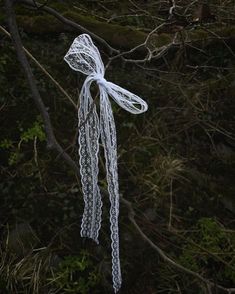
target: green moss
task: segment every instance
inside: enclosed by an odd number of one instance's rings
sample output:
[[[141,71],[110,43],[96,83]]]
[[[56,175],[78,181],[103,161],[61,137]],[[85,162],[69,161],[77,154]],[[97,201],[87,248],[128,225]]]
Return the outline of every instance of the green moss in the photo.
[[[112,24],[100,21],[91,16],[87,16],[68,10],[62,15],[96,34],[104,39],[113,46],[117,48],[128,49],[132,48],[144,42],[147,36],[147,34],[127,26],[123,26],[116,24]],[[20,25],[26,32],[40,34],[51,34],[65,32],[72,32],[78,31],[70,26],[64,24],[51,15],[43,14],[44,15],[32,16],[19,15],[17,18]],[[216,34],[221,37],[230,37],[235,35],[235,27],[231,26],[230,28],[225,27],[213,29],[213,32],[206,31],[202,29],[198,29],[187,33],[187,39],[196,42],[204,42],[203,46],[209,43],[216,38]],[[151,37],[151,46],[157,47],[161,47],[168,44],[172,41],[172,34],[163,33],[159,35],[155,35]],[[144,47],[137,52],[145,52]],[[207,38],[211,36],[215,38]]]
[[[57,19],[52,16],[48,15],[47,16],[41,15],[35,17],[23,16],[20,15],[16,17],[19,24],[26,32],[31,33],[43,34],[50,33],[60,33],[62,30],[62,25]]]
[[[109,23],[101,22],[89,16],[85,16],[69,11],[63,14],[63,15],[69,19],[71,19],[91,31],[97,34],[103,38],[108,42],[119,47],[127,48],[134,47],[144,41],[146,37],[146,34],[132,29],[131,28]]]
[[[135,30],[130,27],[107,23],[99,21],[94,18],[89,16],[85,16],[71,11],[67,11],[62,15],[75,22],[103,38],[109,43],[113,46],[118,48],[129,49],[134,47],[144,42],[147,36],[147,34],[143,32]],[[19,15],[17,19],[20,25],[25,31],[29,33],[44,34],[51,34],[65,32],[71,32],[76,30],[62,23],[52,16],[51,15],[27,16]],[[172,35],[162,34],[161,35],[153,37],[151,41],[155,46],[159,47],[169,44],[167,43],[171,42]],[[146,49],[142,49],[138,51],[145,50]]]
[[[66,18],[70,19],[89,30],[95,33],[103,38],[112,45],[118,47],[127,48],[131,48],[143,42],[146,38],[146,34],[132,29],[131,28],[118,25],[101,22],[91,17],[81,15],[70,11],[63,14]],[[25,31],[29,33],[44,34],[51,34],[72,31],[76,31],[71,27],[65,25],[52,16],[48,15],[40,15],[35,17],[23,16],[19,15],[17,19],[20,25]]]

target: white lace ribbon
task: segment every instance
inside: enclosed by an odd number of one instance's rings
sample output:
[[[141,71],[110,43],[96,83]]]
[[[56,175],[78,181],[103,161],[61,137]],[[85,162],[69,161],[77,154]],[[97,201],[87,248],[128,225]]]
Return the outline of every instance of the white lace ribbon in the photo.
[[[98,184],[98,163],[99,141],[100,136],[103,147],[106,163],[108,189],[111,206],[110,207],[111,240],[112,254],[112,264],[113,286],[115,293],[121,288],[121,275],[119,253],[119,235],[118,231],[119,199],[119,194],[117,164],[117,154],[116,131],[114,119],[110,102],[108,96],[112,97],[115,102],[124,109],[134,114],[144,113],[148,107],[145,101],[132,93],[112,83],[105,80],[104,76],[105,70],[100,54],[97,48],[93,43],[89,35],[82,34],[75,39],[66,55],[64,59],[73,70],[81,72],[87,76],[80,93],[80,107],[78,113],[80,127],[78,140],[79,144],[80,166],[81,179],[85,205],[82,221],[81,230],[81,236],[91,238],[98,243],[98,236],[101,225],[102,203],[100,191]],[[94,80],[99,87],[100,95],[100,119],[98,116],[95,104],[90,92],[90,86]]]

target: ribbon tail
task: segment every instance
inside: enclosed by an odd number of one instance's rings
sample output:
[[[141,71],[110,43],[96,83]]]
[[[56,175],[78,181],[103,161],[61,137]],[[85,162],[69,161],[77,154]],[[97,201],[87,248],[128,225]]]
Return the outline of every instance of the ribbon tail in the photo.
[[[79,144],[80,168],[82,187],[85,206],[82,219],[81,232],[81,236],[90,238],[98,243],[98,236],[101,225],[102,203],[100,191],[98,185],[98,162],[99,140],[100,133],[99,120],[96,109],[96,107],[91,96],[89,82],[85,82],[80,94],[80,107],[78,112],[80,129],[79,132],[78,142]]]
[[[119,193],[118,180],[117,161],[116,130],[111,105],[106,92],[100,86],[100,97],[101,101],[100,106],[100,118],[101,134],[101,138],[104,148],[104,152],[106,161],[107,179],[110,202],[111,203],[110,210],[110,220],[111,236],[112,258],[112,266],[113,286],[115,293],[120,289],[122,281],[121,274],[119,252],[119,231],[118,226],[119,204]]]

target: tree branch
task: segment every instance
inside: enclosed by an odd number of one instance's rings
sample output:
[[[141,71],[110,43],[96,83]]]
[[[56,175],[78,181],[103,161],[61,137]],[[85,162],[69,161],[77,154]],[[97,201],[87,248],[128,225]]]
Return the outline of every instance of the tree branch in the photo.
[[[161,249],[155,244],[154,244],[152,240],[148,238],[138,225],[135,220],[135,213],[132,204],[128,201],[122,197],[120,199],[123,204],[128,208],[129,212],[128,217],[130,221],[134,226],[143,240],[144,240],[159,254],[162,259],[175,268],[176,268],[181,271],[192,276],[193,276],[205,284],[209,293],[211,293],[211,288],[217,288],[225,292],[230,293],[235,293],[235,288],[225,288],[210,281],[199,274],[191,270],[186,268],[179,264],[174,261],[167,256],[162,249]]]
[[[67,97],[67,98],[75,108],[76,109],[77,109],[77,105],[76,104],[71,97],[65,90],[51,75],[38,61],[24,46],[23,49],[28,57],[38,66],[41,70],[55,85],[61,92],[61,93]],[[11,36],[8,31],[6,31],[0,24],[0,31],[1,31],[7,36],[10,38],[11,38]]]
[[[12,38],[15,49],[17,53],[18,59],[21,64],[29,84],[30,89],[32,94],[32,97],[41,115],[44,123],[45,131],[47,139],[47,146],[49,149],[53,149],[57,151],[64,159],[71,168],[79,175],[79,170],[78,166],[72,159],[63,149],[56,139],[53,130],[50,118],[46,107],[41,97],[35,81],[35,79],[30,66],[23,48],[22,42],[19,33],[17,25],[14,11],[13,6],[13,0],[5,0],[5,5],[8,23]]]
[[[52,15],[60,21],[67,25],[68,25],[84,33],[86,33],[90,35],[90,36],[108,49],[110,53],[119,53],[119,50],[116,49],[112,47],[102,38],[90,31],[84,27],[66,18],[59,13],[55,10],[47,6],[39,6],[42,4],[35,2],[37,1],[25,0],[20,0],[17,2],[20,2],[26,5],[30,6],[35,7],[35,4],[40,7],[41,10],[45,11]]]

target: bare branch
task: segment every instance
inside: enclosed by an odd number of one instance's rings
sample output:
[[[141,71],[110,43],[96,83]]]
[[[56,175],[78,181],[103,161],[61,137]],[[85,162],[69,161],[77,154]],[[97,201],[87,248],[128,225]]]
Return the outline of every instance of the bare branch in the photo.
[[[38,10],[42,8],[46,5],[47,5],[48,0],[44,0],[46,1],[42,4],[41,3],[39,7],[37,3],[35,0],[33,0],[33,1],[35,5],[35,6]]]
[[[122,203],[124,203],[127,208],[128,208],[129,212],[128,217],[131,222],[134,226],[143,240],[144,240],[158,253],[163,260],[175,268],[176,268],[181,271],[194,277],[202,282],[206,285],[208,292],[208,293],[212,293],[210,288],[217,288],[225,292],[230,293],[235,293],[235,288],[225,288],[219,285],[214,283],[203,277],[199,274],[189,269],[188,269],[181,265],[177,263],[167,256],[162,249],[159,248],[152,240],[148,238],[138,225],[135,220],[135,213],[133,207],[131,203],[122,197],[120,199]]]
[[[112,47],[102,38],[92,32],[88,30],[84,27],[70,20],[63,16],[55,10],[47,6],[41,6],[40,9],[47,12],[55,17],[60,21],[65,24],[70,26],[81,32],[89,34],[90,36],[108,49],[110,53],[119,53],[119,50],[116,49]],[[26,5],[33,7],[35,7],[35,2],[38,6],[42,5],[37,2],[29,0],[21,0],[17,1],[20,2]]]
[[[32,97],[42,117],[44,124],[47,140],[47,145],[49,149],[53,149],[57,151],[76,173],[79,174],[79,169],[77,165],[67,153],[63,149],[56,139],[53,130],[50,118],[46,107],[41,97],[36,84],[35,79],[23,48],[22,42],[19,34],[12,2],[11,0],[5,0],[5,4],[8,23],[12,38],[13,43],[17,53],[18,58],[24,70],[26,78],[27,78],[32,95]]]
[[[118,58],[123,57],[125,55],[130,54],[136,51],[136,50],[141,48],[142,47],[146,47],[147,49],[147,44],[151,36],[155,33],[166,24],[164,23],[162,23],[162,24],[158,26],[154,29],[147,35],[145,40],[144,42],[129,50],[116,55],[110,58],[111,61]],[[129,60],[127,59],[123,59],[128,62]],[[144,60],[145,61],[147,60],[147,56]]]
[[[64,96],[65,95],[75,108],[77,109],[77,105],[76,104],[71,97],[65,90],[51,75],[38,61],[24,46],[23,49],[27,55],[41,70],[55,85],[61,92]],[[0,31],[1,31],[7,36],[11,38],[11,36],[8,31],[6,31],[0,24]]]
[[[169,17],[170,19],[173,15],[173,13],[176,7],[176,4],[174,0],[170,0],[169,2],[171,6],[169,10]]]

